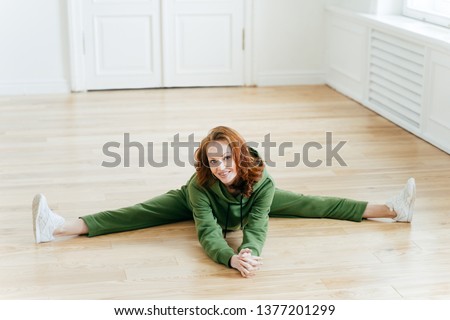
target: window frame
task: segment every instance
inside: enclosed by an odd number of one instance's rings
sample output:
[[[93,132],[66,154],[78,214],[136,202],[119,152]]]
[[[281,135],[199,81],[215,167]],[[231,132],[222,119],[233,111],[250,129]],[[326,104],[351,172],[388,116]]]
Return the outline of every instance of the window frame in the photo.
[[[450,16],[442,15],[426,11],[424,11],[412,8],[410,5],[411,0],[403,0],[403,15],[412,18],[424,21],[430,23],[450,28]],[[434,0],[435,2],[442,0]]]

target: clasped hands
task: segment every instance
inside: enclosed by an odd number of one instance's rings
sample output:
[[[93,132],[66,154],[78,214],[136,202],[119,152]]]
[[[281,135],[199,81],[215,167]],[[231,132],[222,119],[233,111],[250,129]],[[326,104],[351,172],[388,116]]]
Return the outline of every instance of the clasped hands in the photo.
[[[248,249],[242,249],[237,255],[233,255],[230,262],[231,267],[238,270],[241,274],[245,278],[253,276],[259,270],[262,263],[262,258],[258,256],[252,256],[252,250],[247,248]]]

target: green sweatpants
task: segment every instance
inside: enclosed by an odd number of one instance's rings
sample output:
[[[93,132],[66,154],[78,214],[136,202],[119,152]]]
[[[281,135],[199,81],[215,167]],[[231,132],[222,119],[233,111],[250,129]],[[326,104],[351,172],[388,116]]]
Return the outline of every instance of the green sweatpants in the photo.
[[[145,228],[193,219],[193,215],[191,210],[188,205],[186,186],[183,186],[181,189],[173,190],[144,202],[128,207],[122,208],[117,210],[105,211],[94,214],[81,217],[88,227],[89,232],[88,236],[96,236],[110,233],[126,231]],[[325,218],[354,221],[358,222],[362,220],[362,216],[368,203],[366,202],[334,197],[312,196],[305,195],[283,190],[276,189],[270,210],[269,217],[275,217],[298,218]]]

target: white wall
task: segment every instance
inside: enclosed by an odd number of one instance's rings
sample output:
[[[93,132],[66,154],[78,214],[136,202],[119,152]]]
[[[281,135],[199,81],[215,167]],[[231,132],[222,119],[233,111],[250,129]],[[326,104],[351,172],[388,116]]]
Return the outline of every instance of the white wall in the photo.
[[[70,92],[70,67],[67,22],[67,0],[0,0],[0,94],[26,94]],[[252,73],[253,82],[258,85],[279,85],[321,83],[325,82],[324,61],[324,7],[327,0],[253,0],[254,10],[253,28],[254,27]]]
[[[326,4],[336,6],[353,11],[357,12],[373,14],[400,14],[402,11],[403,0],[328,0]]]
[[[325,0],[254,0],[254,80],[257,85],[276,85],[324,83],[324,36],[325,32],[324,15]]]
[[[68,54],[66,1],[57,0],[0,0],[0,94],[24,94],[65,92],[69,91],[69,71]]]
[[[376,14],[402,14],[403,8],[403,0],[378,0],[377,3],[377,9]]]
[[[343,8],[346,9],[358,12],[367,13],[372,13],[372,9],[374,0],[327,0],[328,4],[338,6]]]

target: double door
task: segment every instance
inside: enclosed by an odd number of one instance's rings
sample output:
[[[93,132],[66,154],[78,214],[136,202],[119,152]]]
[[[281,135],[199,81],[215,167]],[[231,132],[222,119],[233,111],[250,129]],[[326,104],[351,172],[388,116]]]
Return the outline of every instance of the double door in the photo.
[[[244,0],[84,0],[77,2],[78,17],[82,21],[79,25],[82,29],[83,63],[76,64],[84,76],[80,84],[86,90],[168,87],[203,86],[238,86],[244,84]]]

